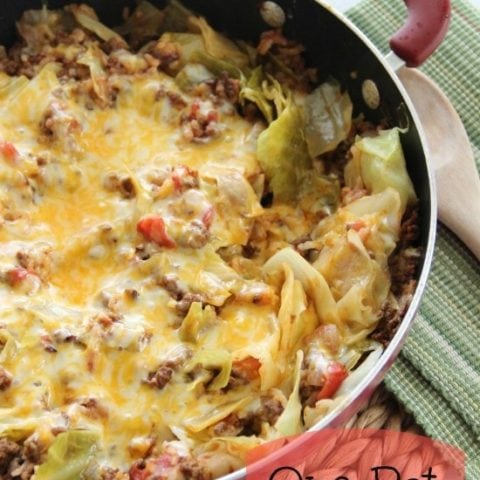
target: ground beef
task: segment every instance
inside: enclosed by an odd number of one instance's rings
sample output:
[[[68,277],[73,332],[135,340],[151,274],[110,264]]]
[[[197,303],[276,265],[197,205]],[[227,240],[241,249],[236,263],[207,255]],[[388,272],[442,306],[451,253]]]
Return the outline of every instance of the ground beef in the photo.
[[[196,220],[189,223],[183,228],[181,236],[177,240],[179,245],[186,248],[199,249],[205,246],[209,240],[210,234],[209,230],[203,222],[199,220]]]
[[[0,391],[4,391],[8,389],[10,387],[13,380],[13,377],[11,373],[1,366],[0,367]]]
[[[220,132],[219,113],[216,109],[202,107],[200,102],[196,100],[185,113],[183,113],[180,120],[182,129],[183,137],[188,141],[196,143],[205,143],[217,136]]]
[[[260,435],[262,431],[262,424],[267,423],[273,426],[281,415],[284,409],[283,404],[277,399],[271,396],[264,395],[260,398],[261,402],[261,406],[255,412],[251,413],[243,419],[242,418],[243,428],[240,434],[245,436]]]
[[[5,438],[0,438],[0,473],[4,474],[7,471],[11,461],[17,456],[18,456],[22,448],[18,444],[9,440]]]
[[[402,292],[397,298],[390,298],[383,307],[381,314],[381,319],[375,331],[371,334],[371,338],[386,346],[387,346],[395,334],[410,304],[417,286],[417,281],[412,279],[407,283],[403,283]]]
[[[220,77],[212,82],[211,85],[213,95],[218,99],[226,100],[234,104],[238,103],[241,86],[239,80],[229,77],[227,73],[223,72]]]
[[[0,478],[3,480],[28,480],[33,476],[35,465],[40,463],[42,451],[35,436],[31,436],[25,441],[23,445],[18,444],[5,438],[0,438]]]
[[[44,113],[43,117],[40,124],[40,132],[47,138],[53,140],[64,140],[69,137],[72,133],[80,131],[81,127],[77,119],[67,112],[67,107],[59,101],[55,101],[50,104]]]
[[[181,457],[179,460],[179,470],[182,475],[184,480],[209,480],[212,478],[205,468],[199,464],[196,460],[190,457]]]
[[[175,70],[179,67],[180,63],[180,51],[175,43],[163,40],[160,40],[149,49],[147,53],[159,61],[158,68],[162,70],[167,72],[171,72]]]
[[[16,255],[18,261],[21,267],[31,273],[33,273],[40,278],[44,282],[48,281],[52,271],[53,266],[52,263],[52,246],[45,244],[38,244],[26,250],[19,250]]]
[[[164,388],[168,383],[171,379],[174,372],[175,364],[167,361],[159,366],[155,371],[149,373],[145,383],[150,386],[154,387],[160,390]]]
[[[237,414],[233,413],[221,421],[216,424],[212,429],[212,433],[216,436],[224,437],[227,436],[237,436],[243,430],[244,426],[244,421],[243,423]]]
[[[128,199],[133,199],[136,195],[136,190],[135,186],[131,177],[127,175],[125,176],[120,175],[117,173],[114,172],[107,174],[103,180],[103,186],[107,191],[112,192],[118,192],[123,198]]]
[[[164,361],[153,371],[149,372],[147,378],[144,383],[150,386],[161,390],[166,386],[171,379],[173,375],[185,362],[185,361],[191,357],[191,350],[187,348],[183,348],[178,351],[172,353],[169,359]]]
[[[176,303],[176,311],[181,315],[186,316],[192,304],[196,302],[204,304],[205,300],[202,294],[192,293],[187,292],[181,299],[181,300]]]
[[[317,73],[315,69],[306,68],[306,63],[304,57],[304,47],[299,43],[286,38],[282,33],[280,29],[276,29],[263,32],[257,49],[258,53],[263,56],[270,54],[275,58],[275,61],[268,61],[265,65],[265,70],[275,76],[282,85],[286,85],[294,89],[298,89],[307,92],[311,91],[312,87],[316,82]]]
[[[88,416],[93,419],[104,419],[108,418],[108,410],[98,399],[91,397],[79,399],[78,404],[82,406],[85,410],[87,415]]]
[[[176,302],[176,310],[180,315],[185,316],[194,302],[205,303],[205,298],[201,294],[189,292],[185,287],[181,285],[177,277],[173,274],[168,274],[163,276],[159,279],[158,284],[165,289]]]
[[[107,467],[108,468],[103,468],[100,473],[99,480],[129,480],[130,477],[129,477],[128,473],[122,472],[118,469],[109,468]]]
[[[281,402],[277,399],[272,397],[264,396],[260,398],[262,402],[261,416],[262,420],[266,420],[270,425],[274,424],[282,413],[283,413],[284,407]]]
[[[178,93],[171,91],[167,91],[166,94],[167,98],[169,99],[171,103],[177,110],[181,110],[187,106],[187,101]]]
[[[413,208],[408,210],[404,216],[401,227],[400,238],[396,249],[389,260],[389,267],[392,281],[391,290],[392,295],[387,301],[383,307],[379,323],[377,327],[371,336],[371,338],[387,346],[396,332],[411,302],[417,286],[417,271],[421,256],[421,248],[417,246],[419,234],[418,221],[418,208]]]

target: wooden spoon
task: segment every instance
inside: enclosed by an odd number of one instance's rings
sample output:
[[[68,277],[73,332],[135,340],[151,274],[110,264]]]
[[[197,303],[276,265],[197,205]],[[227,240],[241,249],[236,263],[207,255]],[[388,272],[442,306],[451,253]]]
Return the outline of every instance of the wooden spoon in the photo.
[[[456,234],[480,261],[480,179],[475,163],[472,149],[467,135],[460,118],[450,102],[437,85],[420,71],[404,67],[397,72],[412,100],[425,132],[430,153],[430,160],[434,168],[437,186],[438,203],[440,220]]]

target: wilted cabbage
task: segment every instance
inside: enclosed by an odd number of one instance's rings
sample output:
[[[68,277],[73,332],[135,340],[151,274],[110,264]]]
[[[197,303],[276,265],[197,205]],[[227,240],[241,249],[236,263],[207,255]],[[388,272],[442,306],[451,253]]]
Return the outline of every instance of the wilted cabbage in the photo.
[[[340,193],[340,185],[338,179],[334,176],[330,176],[322,175],[314,171],[308,171],[301,180],[298,193],[298,200],[299,204],[303,210],[316,214],[320,213],[324,215],[331,215],[336,211],[339,205]]]
[[[180,339],[185,342],[197,343],[198,337],[202,330],[212,324],[216,317],[215,310],[209,305],[204,308],[203,310],[201,302],[193,302],[187,315],[183,321],[179,333]]]
[[[352,148],[353,158],[347,165],[345,169],[345,178],[347,185],[353,188],[358,184],[358,178],[372,194],[383,192],[387,187],[391,187],[399,193],[402,205],[402,215],[407,205],[415,203],[417,199],[412,182],[408,174],[398,129],[381,131],[378,136],[358,139]]]
[[[200,350],[191,360],[186,367],[187,371],[192,370],[199,365],[208,370],[212,370],[218,372],[213,380],[209,383],[208,388],[210,390],[218,390],[226,387],[229,381],[232,367],[232,355],[225,350],[217,349],[211,350]]]
[[[315,157],[327,152],[335,150],[340,143],[346,139],[351,129],[352,115],[353,107],[348,92],[341,93],[340,84],[329,82],[321,85],[317,88],[306,98],[305,103],[306,122],[305,135],[310,155]]]
[[[290,99],[288,105],[277,119],[271,123],[269,127],[260,134],[257,144],[257,155],[260,165],[268,178],[270,189],[279,200],[292,200],[297,194],[300,181],[305,171],[311,168],[311,160],[308,153],[303,130],[303,117],[301,109]]]
[[[107,76],[102,63],[103,52],[96,46],[92,45],[84,53],[80,55],[77,61],[79,64],[87,66],[89,69],[92,82],[95,93],[100,99],[105,100],[107,99]]]
[[[278,252],[267,261],[263,268],[266,274],[271,274],[280,270],[284,264],[288,265],[291,269],[296,279],[300,281],[305,291],[314,301],[317,314],[321,321],[328,323],[334,323],[338,324],[338,317],[336,304],[329,287],[323,276],[297,252],[291,248],[288,247]]]
[[[293,377],[294,379],[294,384],[293,389],[284,410],[276,422],[274,427],[284,436],[294,435],[302,432],[303,428],[301,415],[302,413],[302,406],[299,393],[301,374],[301,370],[303,359],[303,351],[299,350],[296,355],[296,363]]]
[[[205,413],[195,417],[185,419],[184,424],[187,429],[195,433],[200,432],[224,419],[234,412],[240,410],[253,400],[248,396],[239,400],[233,401],[228,401],[223,404],[217,406],[213,406],[210,410]]]
[[[266,97],[263,90],[263,82],[266,80],[264,75],[263,68],[260,66],[253,70],[249,76],[242,78],[242,88],[240,92],[240,101],[242,105],[245,105],[245,101],[249,101],[255,104],[266,119],[269,124],[274,120],[273,109],[270,101]]]
[[[189,18],[194,14],[192,12],[182,5],[179,1],[175,0],[170,0],[167,6],[163,11],[164,19],[162,27],[163,32],[186,32],[189,27]]]
[[[78,22],[82,27],[98,36],[101,39],[107,42],[113,39],[115,39],[120,42],[126,47],[127,45],[123,38],[118,33],[107,27],[99,21],[94,11],[89,7],[85,5],[76,5],[75,4],[68,6],[68,11],[70,11]]]
[[[96,434],[88,431],[74,430],[59,434],[48,450],[46,461],[36,469],[35,480],[77,480],[88,465],[94,450],[98,438]]]
[[[150,39],[158,38],[162,32],[162,27],[165,17],[165,13],[158,9],[148,1],[142,0],[137,7],[122,25],[116,29],[119,34],[128,37],[129,41],[135,45],[141,45]]]
[[[203,17],[198,17],[192,16],[189,20],[190,26],[201,34],[205,48],[206,53],[216,59],[231,63],[238,67],[240,69],[246,68],[249,63],[249,57],[236,46],[234,42],[214,30]]]
[[[17,24],[17,28],[22,38],[24,39],[28,46],[36,49],[51,42],[55,37],[58,32],[69,31],[73,29],[75,21],[72,15],[63,10],[49,10],[45,7],[40,10],[29,10],[24,12],[20,20]]]

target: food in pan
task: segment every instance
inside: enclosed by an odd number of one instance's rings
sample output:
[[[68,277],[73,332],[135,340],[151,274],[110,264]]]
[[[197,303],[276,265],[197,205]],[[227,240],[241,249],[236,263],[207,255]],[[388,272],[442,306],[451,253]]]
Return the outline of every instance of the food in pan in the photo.
[[[257,47],[222,36],[204,20],[173,0],[163,11],[143,1],[115,31],[102,24],[92,9],[84,5],[25,12],[17,25],[20,41],[0,56],[0,478],[11,479],[63,480],[81,478],[96,479],[213,478],[242,467],[246,452],[263,442],[303,431],[338,406],[378,359],[401,318],[415,287],[417,198],[406,168],[398,129],[386,124],[381,128],[354,116],[351,98],[334,79],[318,83],[315,70],[304,66],[302,46],[274,30],[263,32]]]

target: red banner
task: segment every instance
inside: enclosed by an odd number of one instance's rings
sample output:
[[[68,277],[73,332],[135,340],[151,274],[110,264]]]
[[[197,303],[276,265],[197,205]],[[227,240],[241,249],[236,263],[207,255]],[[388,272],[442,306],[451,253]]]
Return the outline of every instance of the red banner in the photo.
[[[465,480],[464,454],[461,450],[426,437],[408,433],[384,430],[327,429],[317,432],[308,432],[299,436],[277,440],[263,445],[253,450],[247,458],[247,480]]]

